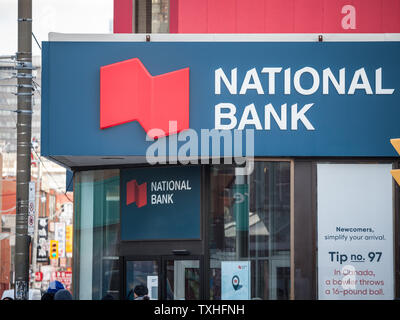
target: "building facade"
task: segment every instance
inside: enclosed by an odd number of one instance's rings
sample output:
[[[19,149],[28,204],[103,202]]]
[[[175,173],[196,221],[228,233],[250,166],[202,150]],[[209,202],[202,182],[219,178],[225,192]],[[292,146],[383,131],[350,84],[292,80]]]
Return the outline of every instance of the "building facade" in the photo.
[[[203,11],[191,1],[137,1],[124,11],[128,16],[126,33],[136,32],[140,34],[89,35],[50,34],[49,41],[43,43],[42,154],[74,171],[74,229],[73,294],[78,299],[101,299],[109,293],[116,299],[132,299],[132,290],[138,284],[147,285],[151,299],[393,299],[399,297],[398,187],[392,181],[390,170],[398,167],[398,159],[389,139],[400,136],[398,124],[398,71],[399,35],[380,29],[378,34],[322,34],[270,34],[263,28],[256,34],[156,34],[151,31],[185,32],[186,5]],[[197,33],[225,32],[210,25]],[[169,28],[163,27],[161,17],[168,11]],[[212,17],[214,4],[208,0],[207,17]],[[233,9],[238,10],[245,2],[236,1]],[[267,7],[272,1],[253,1]],[[241,22],[233,19],[236,33]],[[223,9],[234,10],[224,2]],[[295,17],[303,10],[292,11]]]

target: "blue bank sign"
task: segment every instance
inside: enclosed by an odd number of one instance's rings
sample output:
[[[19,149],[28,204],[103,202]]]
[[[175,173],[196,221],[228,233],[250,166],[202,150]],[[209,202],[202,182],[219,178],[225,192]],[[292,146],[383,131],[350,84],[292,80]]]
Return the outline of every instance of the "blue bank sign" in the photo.
[[[100,67],[138,57],[153,77],[154,76],[185,68],[190,68],[189,117],[189,127],[200,135],[202,129],[210,129],[236,131],[254,130],[254,156],[343,156],[388,157],[395,156],[388,139],[400,136],[398,121],[400,117],[400,66],[397,59],[400,55],[400,42],[157,42],[84,42],[57,41],[43,43],[42,154],[49,156],[144,156],[152,141],[146,141],[146,133],[138,122],[131,122],[103,130],[99,128],[99,87]],[[177,149],[186,141],[177,141]],[[163,139],[170,140],[171,136]]]
[[[183,166],[153,167],[121,170],[121,240],[143,240],[176,239],[200,239],[200,167]]]

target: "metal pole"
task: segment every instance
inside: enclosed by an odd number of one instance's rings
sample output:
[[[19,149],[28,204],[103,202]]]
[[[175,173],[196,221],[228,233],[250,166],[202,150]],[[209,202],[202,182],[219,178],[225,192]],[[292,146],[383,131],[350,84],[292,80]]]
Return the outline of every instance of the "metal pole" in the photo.
[[[18,77],[17,102],[18,109],[17,128],[17,197],[15,243],[15,280],[14,295],[16,300],[27,300],[29,296],[29,248],[30,238],[28,235],[28,224],[29,188],[31,160],[31,129],[32,107],[32,55],[31,51],[32,45],[32,0],[18,0],[18,51],[16,55],[16,68],[18,74],[28,74],[27,78]]]
[[[236,257],[238,260],[246,258],[250,260],[249,251],[250,253],[249,242],[249,202],[248,185],[247,176],[241,175],[236,172],[235,177],[234,194],[235,200],[234,209],[233,207],[236,224]]]

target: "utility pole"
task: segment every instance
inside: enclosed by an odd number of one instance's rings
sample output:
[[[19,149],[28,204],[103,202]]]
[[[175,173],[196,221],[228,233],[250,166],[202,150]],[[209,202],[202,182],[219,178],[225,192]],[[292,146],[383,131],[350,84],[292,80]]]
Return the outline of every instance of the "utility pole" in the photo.
[[[27,300],[29,296],[29,252],[30,236],[28,236],[28,218],[29,196],[29,186],[31,171],[31,130],[32,108],[32,93],[33,95],[32,77],[32,0],[18,0],[18,51],[16,55],[17,83],[17,171],[16,176],[17,182],[16,191],[17,199],[16,218],[15,241],[15,278],[14,295],[16,300]]]

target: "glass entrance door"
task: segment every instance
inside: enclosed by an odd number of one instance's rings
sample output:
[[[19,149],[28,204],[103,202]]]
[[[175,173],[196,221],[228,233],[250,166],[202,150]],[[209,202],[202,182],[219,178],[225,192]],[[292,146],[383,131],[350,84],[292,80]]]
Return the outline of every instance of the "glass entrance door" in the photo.
[[[157,300],[159,297],[159,281],[160,261],[157,259],[149,259],[147,260],[130,260],[126,261],[125,294],[126,292],[125,299],[128,300],[134,300],[135,296],[134,291],[135,287],[140,285],[146,287],[148,291],[148,295],[151,300]]]
[[[170,256],[163,256],[161,257],[130,257],[125,259],[125,266],[124,289],[125,295],[124,299],[131,300],[135,299],[134,291],[136,286],[140,285],[147,288],[149,298],[152,300],[201,300],[204,290],[202,286],[203,282],[203,265],[201,257],[187,256],[182,257]]]
[[[190,260],[186,258],[182,259],[168,259],[164,260],[165,276],[165,300],[197,300],[201,299],[201,277],[200,260],[196,259]]]

